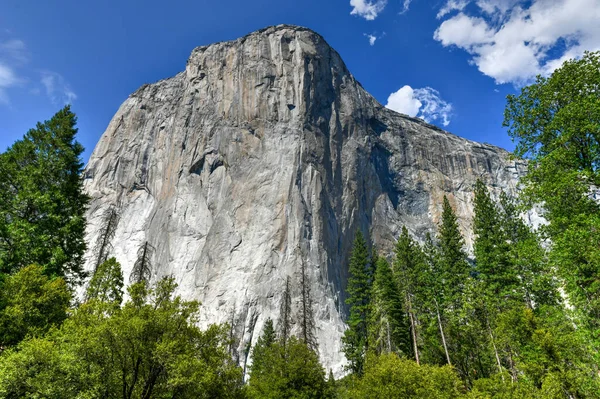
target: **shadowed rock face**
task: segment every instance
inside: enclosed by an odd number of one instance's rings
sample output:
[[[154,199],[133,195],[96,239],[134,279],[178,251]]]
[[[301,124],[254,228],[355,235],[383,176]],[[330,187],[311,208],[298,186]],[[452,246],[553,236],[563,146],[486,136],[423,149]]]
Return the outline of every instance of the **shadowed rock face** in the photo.
[[[152,248],[151,280],[173,274],[183,297],[202,301],[201,323],[233,322],[241,364],[246,360],[244,348],[256,340],[267,317],[277,321],[286,277],[291,275],[293,312],[299,309],[301,259],[305,260],[313,298],[320,355],[325,366],[340,374],[344,361],[340,348],[344,326],[347,261],[356,229],[370,233],[375,246],[383,253],[390,252],[403,224],[419,238],[435,230],[445,194],[457,211],[462,228],[468,230],[472,217],[472,189],[477,178],[482,178],[497,193],[503,189],[513,191],[524,165],[508,160],[508,153],[496,147],[465,140],[424,122],[383,108],[353,77],[337,53],[319,35],[307,29],[293,26],[276,26],[253,33],[237,40],[195,48],[183,73],[139,89],[123,103],[94,150],[85,173],[86,190],[93,198],[88,214],[88,239],[92,248],[101,235],[103,218],[111,207],[117,210],[120,219],[112,243],[112,254],[121,262],[126,278],[131,272],[140,248],[147,242]],[[88,269],[94,268],[91,255]]]

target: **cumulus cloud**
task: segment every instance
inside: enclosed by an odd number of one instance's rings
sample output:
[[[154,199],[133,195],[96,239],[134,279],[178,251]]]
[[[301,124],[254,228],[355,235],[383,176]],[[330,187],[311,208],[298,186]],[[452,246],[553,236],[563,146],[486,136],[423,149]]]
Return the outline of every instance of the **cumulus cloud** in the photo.
[[[350,15],[357,15],[366,19],[367,20],[374,20],[383,10],[387,4],[387,0],[350,0],[350,4],[353,8]]]
[[[444,126],[448,126],[452,112],[452,105],[441,98],[438,91],[430,87],[414,89],[411,86],[405,85],[397,91],[391,94],[388,98],[386,107],[395,111],[406,114],[413,117],[419,117],[430,123],[438,122]]]
[[[481,72],[491,77],[499,84],[504,83],[523,84],[528,82],[538,74],[550,74],[567,59],[580,57],[585,50],[600,50],[600,2],[596,0],[476,0],[471,12],[467,13],[465,9],[469,2],[458,0],[449,0],[437,15],[442,17],[459,10],[457,14],[443,21],[434,33],[434,38],[444,46],[455,46],[464,50],[471,55],[470,62],[478,67]]]
[[[68,84],[61,75],[55,72],[45,71],[42,74],[40,82],[44,87],[48,97],[55,105],[70,104],[77,99],[77,95],[72,90]]]

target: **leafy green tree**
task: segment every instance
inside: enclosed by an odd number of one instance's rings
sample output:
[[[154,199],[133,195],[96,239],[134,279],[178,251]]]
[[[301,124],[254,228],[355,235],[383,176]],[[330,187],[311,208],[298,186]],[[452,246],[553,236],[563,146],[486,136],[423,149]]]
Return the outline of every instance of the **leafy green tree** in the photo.
[[[88,300],[94,300],[120,307],[123,299],[123,276],[120,264],[116,260],[115,258],[110,258],[102,263],[98,266],[87,287],[86,296]]]
[[[515,152],[517,156],[526,157],[529,161],[528,173],[524,180],[526,186],[525,193],[529,205],[537,203],[543,204],[544,214],[549,223],[544,229],[553,244],[549,259],[564,281],[570,303],[574,305],[584,326],[588,328],[596,342],[600,345],[600,245],[600,204],[592,197],[600,183],[600,52],[587,52],[581,59],[567,61],[549,77],[538,77],[535,83],[523,88],[518,96],[509,95],[504,117],[504,124],[517,144]]]
[[[39,124],[0,156],[0,273],[10,274],[33,263],[44,266],[45,273],[51,276],[78,278],[83,275],[83,258],[86,247],[84,236],[86,224],[84,214],[89,198],[83,193],[82,178],[83,163],[80,158],[84,148],[76,141],[76,118],[67,105],[48,121]]]
[[[71,300],[71,293],[63,279],[58,277],[50,278],[44,274],[43,266],[31,265],[21,269],[14,274],[7,277],[0,287],[0,352],[3,347],[15,345],[29,335],[40,336],[53,327],[60,325],[67,318],[67,310]]]
[[[372,289],[372,295],[369,328],[369,338],[370,348],[378,353],[387,353],[396,352],[408,356],[411,352],[411,343],[408,323],[404,311],[403,301],[399,291],[391,269],[386,259],[382,257],[377,257],[374,279]]]
[[[262,335],[253,349],[253,362],[250,368],[250,377],[248,385],[248,393],[251,398],[263,399],[326,398],[328,394],[324,371],[315,352],[309,348],[307,344],[293,336],[289,338],[285,346],[281,339],[274,341],[274,331],[271,323],[267,322]]]
[[[369,357],[365,369],[364,376],[354,383],[354,387],[350,389],[348,398],[399,399],[421,398],[426,399],[434,398],[445,399],[462,397],[462,383],[450,366],[440,366],[420,365],[413,361],[400,359],[396,354],[385,354],[380,356]]]
[[[343,350],[349,362],[349,367],[352,372],[360,374],[362,371],[365,355],[368,348],[368,321],[371,295],[372,275],[371,264],[367,244],[361,232],[359,230],[356,235],[350,259],[346,302],[350,307],[350,313],[347,321],[348,327],[342,339]]]
[[[121,308],[109,313],[95,300],[86,303],[74,311],[73,316],[67,319],[60,328],[52,331],[44,338],[29,339],[0,356],[0,398],[35,397],[60,398],[64,397],[149,398],[236,398],[243,397],[242,371],[232,360],[227,351],[227,328],[213,325],[203,332],[196,326],[199,303],[184,301],[173,295],[176,286],[171,278],[164,278],[151,290],[142,283],[129,286],[130,300]]]

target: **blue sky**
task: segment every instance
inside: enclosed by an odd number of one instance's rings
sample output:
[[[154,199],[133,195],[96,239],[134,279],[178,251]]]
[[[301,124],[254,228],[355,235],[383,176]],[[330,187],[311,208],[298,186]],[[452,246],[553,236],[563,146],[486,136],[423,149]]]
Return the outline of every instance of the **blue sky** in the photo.
[[[548,74],[565,59],[580,56],[584,50],[600,50],[600,0],[282,0],[161,1],[109,0],[90,2],[75,0],[4,0],[0,5],[0,152],[19,138],[38,121],[47,119],[66,103],[71,103],[79,118],[80,140],[86,148],[85,161],[120,104],[141,85],[172,76],[184,69],[187,58],[194,47],[236,38],[266,26],[284,23],[306,26],[320,33],[342,56],[350,70],[369,92],[390,108],[421,117],[460,136],[512,149],[513,145],[501,124],[506,95],[515,92],[539,73]]]

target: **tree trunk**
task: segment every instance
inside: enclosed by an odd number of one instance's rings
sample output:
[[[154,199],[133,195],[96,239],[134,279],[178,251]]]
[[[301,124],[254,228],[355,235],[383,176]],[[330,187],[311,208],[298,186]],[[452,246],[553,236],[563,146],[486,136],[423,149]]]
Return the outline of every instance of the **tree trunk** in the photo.
[[[502,373],[502,368],[501,363],[495,342],[495,341],[489,322],[487,322],[488,331],[490,336],[493,347],[494,350],[498,368],[503,382],[504,382],[504,376]]]
[[[436,309],[438,324],[440,331],[444,349],[448,365],[452,365],[450,359],[446,341],[440,314],[439,307],[437,301],[438,300],[434,300],[436,305]]]
[[[409,294],[407,294],[407,299],[409,318],[410,318],[411,330],[413,344],[413,348],[415,355],[415,359],[417,364],[420,365],[419,353],[418,348],[417,342],[416,325],[414,318],[412,307],[412,305]]]

